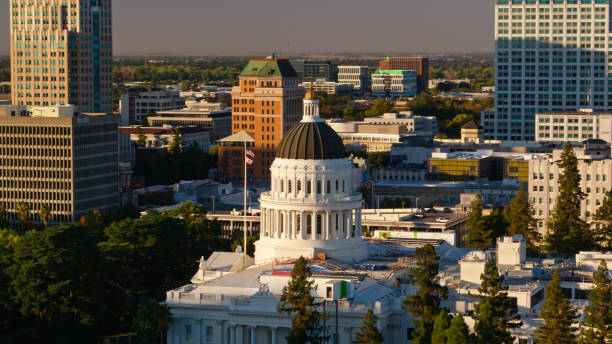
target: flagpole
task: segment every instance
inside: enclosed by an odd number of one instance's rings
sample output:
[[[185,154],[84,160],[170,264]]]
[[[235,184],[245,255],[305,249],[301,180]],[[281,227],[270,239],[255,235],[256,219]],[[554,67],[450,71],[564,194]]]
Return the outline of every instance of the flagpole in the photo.
[[[247,165],[247,143],[245,140],[244,145],[244,199],[244,212],[243,216],[244,222],[244,246],[243,250],[244,250],[245,263],[246,265],[247,245]]]

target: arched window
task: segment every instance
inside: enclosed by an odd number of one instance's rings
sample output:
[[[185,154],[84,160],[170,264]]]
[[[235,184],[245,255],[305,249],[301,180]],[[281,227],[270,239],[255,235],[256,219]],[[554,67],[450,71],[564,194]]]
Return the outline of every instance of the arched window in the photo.
[[[321,215],[317,215],[316,222],[317,220],[316,226],[317,224],[317,234],[322,234],[322,217]]]
[[[301,216],[299,213],[296,217],[297,223],[297,232],[300,233],[302,228],[301,221]]]
[[[307,188],[306,192],[307,194],[311,194],[312,190],[312,184],[310,180],[308,180],[307,183]]]
[[[321,194],[322,192],[322,188],[321,181],[317,181],[317,194]]]

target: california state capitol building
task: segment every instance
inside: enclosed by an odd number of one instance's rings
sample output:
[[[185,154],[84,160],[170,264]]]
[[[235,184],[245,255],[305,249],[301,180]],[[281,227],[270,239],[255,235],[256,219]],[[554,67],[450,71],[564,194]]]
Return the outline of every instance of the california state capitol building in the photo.
[[[416,248],[427,243],[433,244],[439,259],[439,283],[449,288],[448,298],[440,305],[453,314],[462,314],[471,329],[474,325],[473,312],[482,273],[488,259],[495,257],[500,273],[504,275],[509,297],[515,300],[524,326],[511,331],[517,344],[533,344],[534,332],[541,321],[538,317],[544,301],[544,291],[553,269],[560,267],[559,263],[546,260],[530,260],[525,257],[526,242],[522,236],[499,238],[494,249],[483,251],[459,248],[443,240],[362,238],[362,197],[358,190],[360,175],[347,156],[340,137],[319,117],[319,102],[311,91],[305,95],[303,120],[289,130],[283,138],[271,167],[271,189],[260,197],[261,217],[260,240],[256,242],[254,258],[244,255],[240,249],[235,252],[214,252],[208,259],[201,258],[190,283],[167,292],[165,303],[171,309],[172,317],[167,336],[168,344],[285,344],[291,328],[291,317],[277,312],[283,288],[290,281],[294,261],[301,256],[307,259],[316,288],[315,295],[322,304],[318,311],[328,315],[321,325],[328,343],[350,344],[362,323],[366,311],[371,309],[378,318],[377,327],[384,337],[384,343],[411,343],[414,331],[413,319],[401,305],[406,296],[415,294],[419,287],[410,284],[410,269],[415,267],[413,256]],[[562,287],[571,291],[571,300],[581,313],[585,304],[582,298],[593,286],[592,280],[584,280],[580,283],[570,279],[562,281]],[[593,253],[586,252],[560,268],[592,273]],[[603,255],[611,261],[612,255]]]

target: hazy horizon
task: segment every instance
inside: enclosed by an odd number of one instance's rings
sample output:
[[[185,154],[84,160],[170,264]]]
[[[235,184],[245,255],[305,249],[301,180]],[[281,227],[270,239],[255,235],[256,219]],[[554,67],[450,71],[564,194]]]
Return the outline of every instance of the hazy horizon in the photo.
[[[374,2],[363,0],[337,0],[333,2],[322,0],[299,1],[295,0],[225,0],[221,2],[204,3],[200,0],[179,0],[173,2],[158,0],[113,1],[114,56],[150,55],[157,56],[174,56],[231,55],[242,56],[266,54],[273,51],[288,54],[318,53],[323,54],[380,53],[413,53],[493,53],[493,2],[478,0],[450,1],[446,0],[429,0],[425,1],[385,0]],[[0,0],[0,13],[4,13],[5,19],[0,27],[0,56],[9,53],[9,0]]]

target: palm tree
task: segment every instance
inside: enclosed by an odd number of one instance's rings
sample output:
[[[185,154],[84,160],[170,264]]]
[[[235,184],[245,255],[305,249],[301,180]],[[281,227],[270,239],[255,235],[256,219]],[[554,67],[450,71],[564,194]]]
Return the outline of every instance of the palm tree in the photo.
[[[24,226],[29,226],[30,222],[30,212],[31,212],[29,204],[25,202],[22,202],[17,205],[16,210],[18,216],[23,227]]]
[[[44,225],[44,228],[46,231],[48,222],[49,221],[52,219],[52,216],[50,208],[46,205],[42,205],[39,211],[39,214],[40,218]]]

